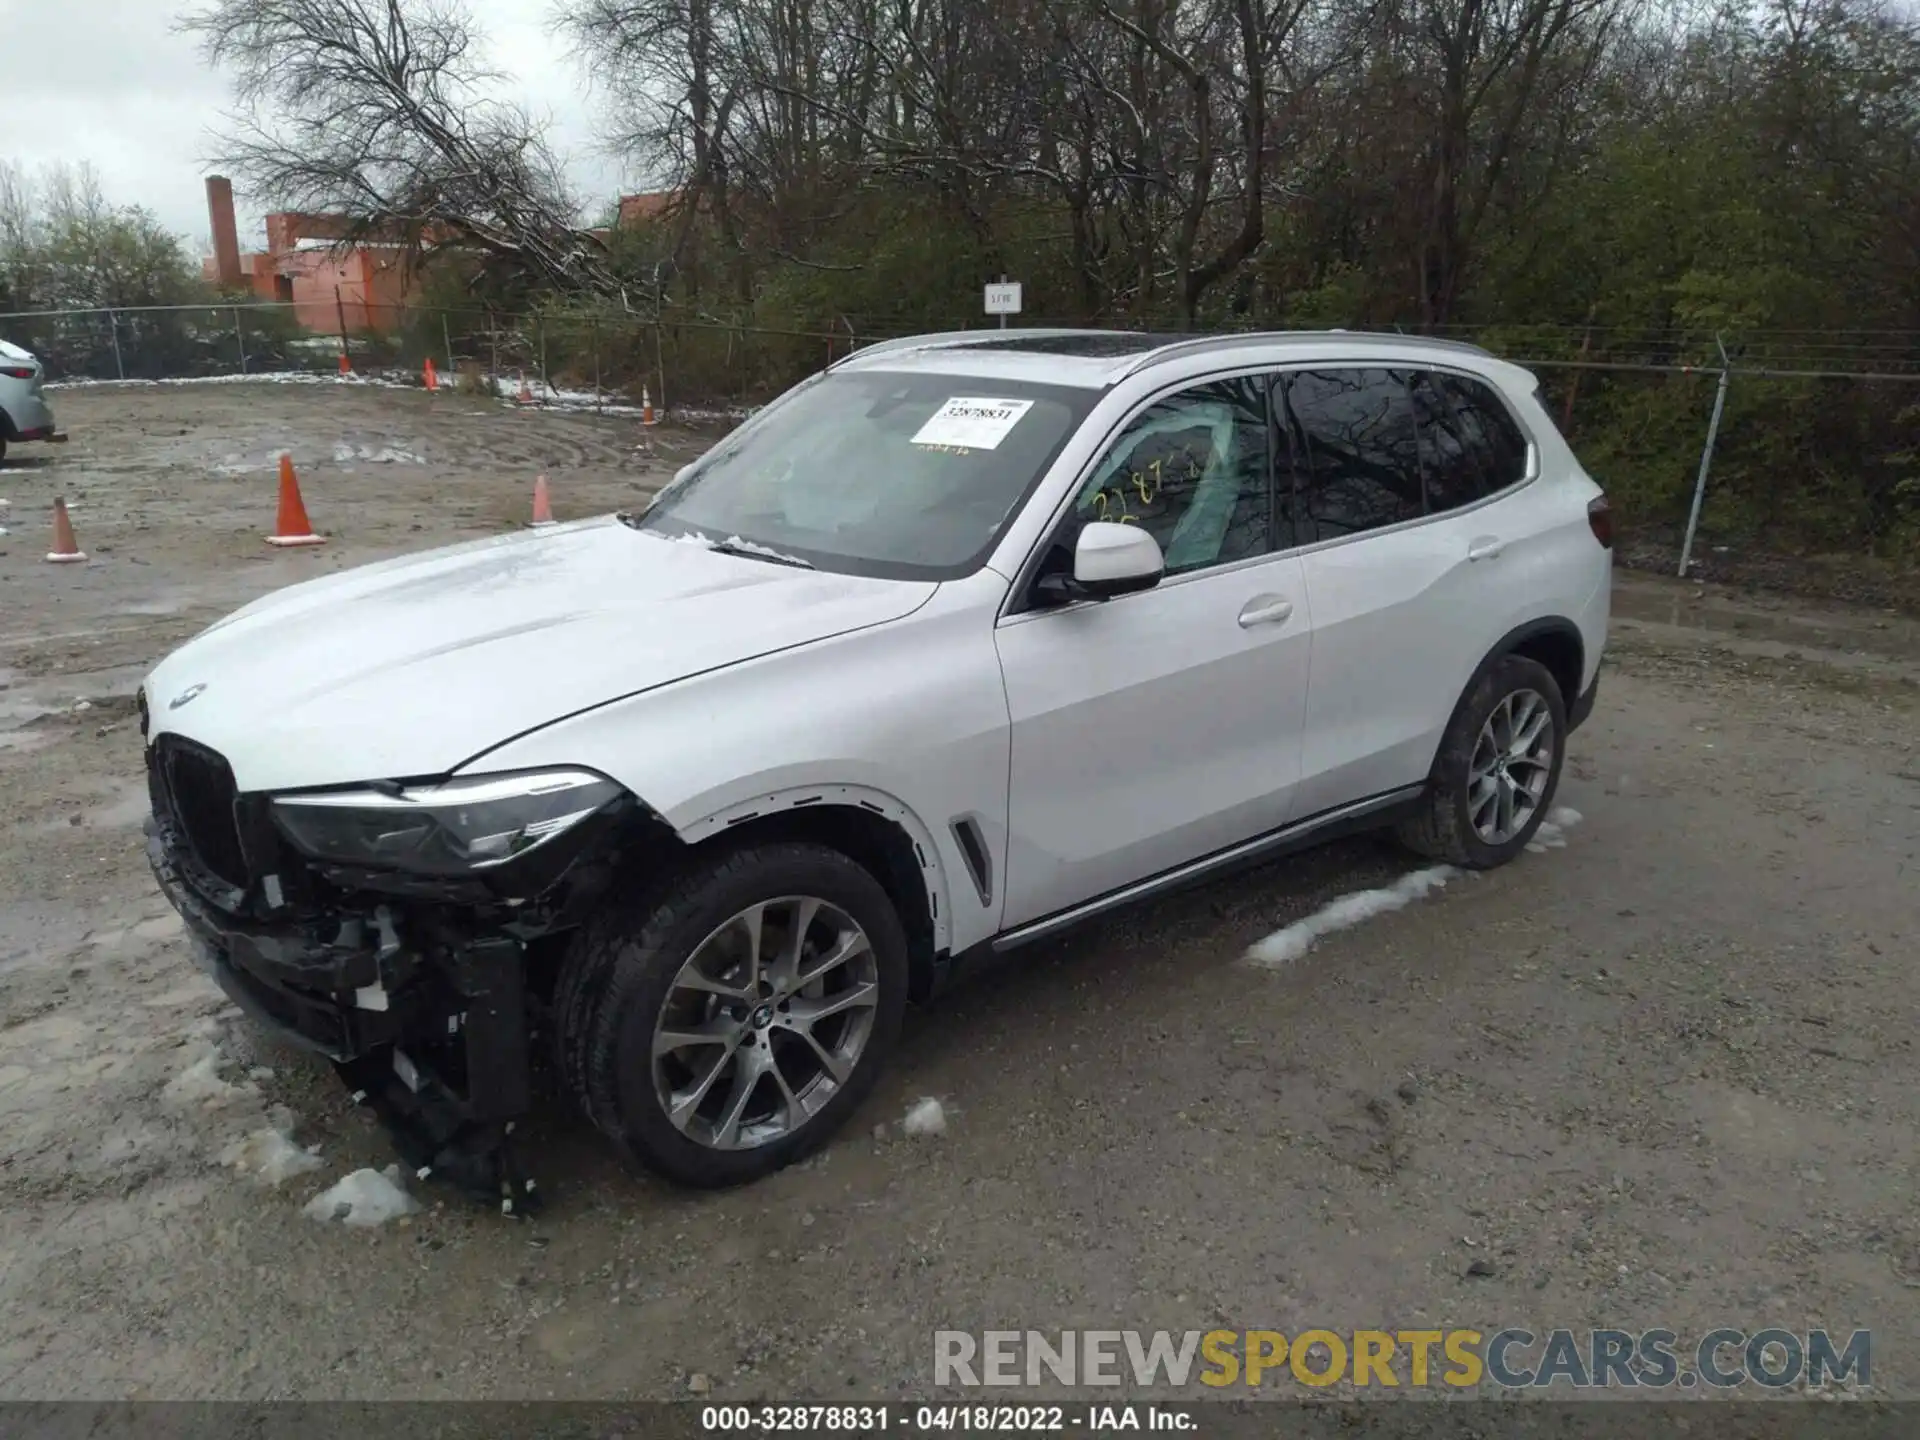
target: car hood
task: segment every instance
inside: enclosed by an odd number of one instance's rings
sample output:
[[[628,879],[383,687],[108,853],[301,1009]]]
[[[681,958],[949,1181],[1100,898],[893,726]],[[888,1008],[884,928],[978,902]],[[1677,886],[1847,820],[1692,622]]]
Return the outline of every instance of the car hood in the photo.
[[[608,517],[376,563],[292,586],[256,601],[191,640],[156,667],[146,684],[153,733],[177,732],[225,755],[244,791],[445,775],[488,748],[572,714],[689,676],[908,615],[935,593],[936,584],[827,574],[714,552],[703,544],[666,540]]]

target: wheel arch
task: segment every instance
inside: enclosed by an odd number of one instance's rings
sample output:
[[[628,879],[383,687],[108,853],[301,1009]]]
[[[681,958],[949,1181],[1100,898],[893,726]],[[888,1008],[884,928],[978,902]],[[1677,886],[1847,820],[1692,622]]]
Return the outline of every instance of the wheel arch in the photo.
[[[837,850],[864,867],[886,889],[901,917],[909,941],[910,993],[917,999],[931,991],[937,957],[950,948],[951,914],[942,857],[926,827],[908,807],[880,790],[854,785],[794,787],[745,801],[683,827],[679,836],[694,854],[707,847],[762,843],[772,840],[811,841]]]
[[[1463,699],[1495,663],[1510,655],[1520,655],[1540,663],[1552,674],[1561,691],[1563,703],[1570,709],[1579,696],[1585,669],[1585,641],[1577,625],[1568,617],[1552,616],[1532,620],[1511,630],[1494,645],[1475,669],[1461,693]]]
[[[1585,642],[1577,625],[1569,617],[1555,616],[1533,619],[1507,632],[1489,649],[1466,680],[1449,715],[1449,725],[1488,671],[1507,656],[1520,655],[1542,664],[1553,675],[1562,692],[1563,704],[1571,709],[1578,695],[1585,662]],[[1442,729],[1429,770],[1437,763],[1446,732]]]

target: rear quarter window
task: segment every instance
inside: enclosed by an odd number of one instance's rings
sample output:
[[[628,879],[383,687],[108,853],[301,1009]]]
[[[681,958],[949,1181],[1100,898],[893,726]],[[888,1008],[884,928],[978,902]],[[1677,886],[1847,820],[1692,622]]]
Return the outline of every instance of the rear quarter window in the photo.
[[[1484,494],[1495,493],[1519,482],[1525,477],[1528,441],[1505,402],[1488,382],[1456,375],[1435,376],[1442,389],[1450,396],[1455,413],[1459,416],[1463,435],[1475,454],[1484,478]]]

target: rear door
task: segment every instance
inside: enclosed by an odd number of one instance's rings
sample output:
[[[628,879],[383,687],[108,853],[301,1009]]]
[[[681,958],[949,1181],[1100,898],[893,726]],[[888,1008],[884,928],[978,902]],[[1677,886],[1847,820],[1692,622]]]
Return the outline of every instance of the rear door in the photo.
[[[1276,394],[1302,526],[1304,578],[1314,626],[1313,665],[1296,814],[1303,817],[1425,780],[1445,724],[1477,664],[1527,607],[1512,552],[1524,549],[1529,451],[1523,434],[1487,381],[1445,372],[1359,366],[1287,373]]]

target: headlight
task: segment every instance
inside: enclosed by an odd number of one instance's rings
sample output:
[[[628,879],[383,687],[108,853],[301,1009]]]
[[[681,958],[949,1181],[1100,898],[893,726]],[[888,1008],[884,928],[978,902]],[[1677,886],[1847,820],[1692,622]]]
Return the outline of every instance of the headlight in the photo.
[[[276,799],[272,810],[281,828],[297,848],[314,859],[350,865],[398,869],[417,874],[456,876],[501,865],[561,835],[624,793],[619,785],[590,771],[556,770],[476,777],[391,792],[371,789],[286,796]]]

